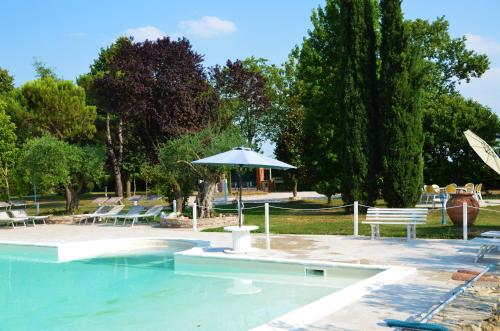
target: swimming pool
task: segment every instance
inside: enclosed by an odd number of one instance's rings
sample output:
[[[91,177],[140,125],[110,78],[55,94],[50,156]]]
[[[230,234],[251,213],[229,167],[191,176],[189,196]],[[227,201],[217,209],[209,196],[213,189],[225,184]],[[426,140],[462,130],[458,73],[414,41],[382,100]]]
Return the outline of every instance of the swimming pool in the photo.
[[[186,255],[175,256],[176,252],[192,248],[193,244],[176,241],[155,242],[154,246],[150,243],[136,246],[133,251],[114,251],[113,255],[59,263],[54,260],[54,247],[0,245],[0,329],[6,330],[247,330],[259,326],[356,283],[368,279],[384,270],[375,268],[335,267],[321,268],[317,266],[308,267],[295,263],[282,263],[229,259],[207,259]]]

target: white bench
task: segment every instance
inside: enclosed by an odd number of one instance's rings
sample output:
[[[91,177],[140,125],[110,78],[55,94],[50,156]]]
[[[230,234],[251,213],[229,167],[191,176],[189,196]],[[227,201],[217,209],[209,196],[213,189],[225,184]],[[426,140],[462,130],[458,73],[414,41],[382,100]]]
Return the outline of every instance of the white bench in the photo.
[[[427,208],[369,208],[367,212],[366,219],[362,224],[369,224],[371,227],[371,239],[380,238],[380,225],[407,225],[407,239],[416,239],[416,226],[420,224],[425,224],[427,219]]]

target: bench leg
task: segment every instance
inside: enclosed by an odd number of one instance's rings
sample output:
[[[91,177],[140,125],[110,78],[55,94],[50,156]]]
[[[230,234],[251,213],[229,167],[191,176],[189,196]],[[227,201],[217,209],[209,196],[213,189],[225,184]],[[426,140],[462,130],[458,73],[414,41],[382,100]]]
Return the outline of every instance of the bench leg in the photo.
[[[374,224],[370,224],[371,228],[371,240],[374,240],[375,239],[374,235],[375,237],[375,226]]]
[[[411,240],[411,225],[409,224],[407,224],[407,240]]]
[[[416,239],[416,225],[413,225],[413,239]]]

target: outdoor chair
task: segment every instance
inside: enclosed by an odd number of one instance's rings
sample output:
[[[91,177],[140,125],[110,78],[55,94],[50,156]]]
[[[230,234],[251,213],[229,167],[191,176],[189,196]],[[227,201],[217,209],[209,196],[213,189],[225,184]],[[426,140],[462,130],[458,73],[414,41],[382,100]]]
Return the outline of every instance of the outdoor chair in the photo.
[[[114,206],[108,211],[100,215],[97,215],[93,217],[92,225],[94,225],[97,220],[97,222],[105,218],[113,217],[114,216],[118,214],[125,206],[126,205],[117,205],[115,206]]]
[[[448,199],[451,194],[455,194],[457,191],[457,185],[453,183],[448,185],[445,187],[446,195],[447,193],[447,197]]]
[[[92,203],[97,205],[99,206],[104,205],[109,198],[107,197],[99,197],[97,198],[92,201]]]
[[[426,188],[426,192],[427,196],[426,201],[426,205],[429,201],[430,200],[432,202],[433,208],[435,201],[433,200],[439,197],[439,186],[435,184],[432,185],[427,185]]]
[[[118,219],[123,219],[123,225],[124,225],[127,219],[132,219],[139,216],[144,210],[145,208],[142,206],[133,206],[124,214],[118,214],[111,216],[102,217],[102,218],[106,224],[109,219],[114,219],[114,224],[112,225],[116,225]]]
[[[111,197],[113,198],[109,198],[105,203],[107,205],[122,205],[123,203],[123,197]]]
[[[478,201],[482,201],[483,199],[481,194],[482,188],[482,184],[477,184],[474,190],[474,196]]]
[[[468,193],[474,193],[474,184],[472,183],[466,183],[464,187],[467,194]]]
[[[14,227],[15,229],[15,223],[23,223],[26,228],[26,222],[30,220],[26,217],[11,217],[6,211],[2,211],[1,213],[0,211],[0,223],[9,224],[11,224],[13,229]]]
[[[101,215],[110,210],[112,208],[109,206],[99,206],[95,211],[91,213],[83,214],[73,215],[73,222],[76,222],[75,219],[78,219],[79,225],[84,219],[86,223],[86,221],[91,218],[96,217],[99,215]]]
[[[0,202],[0,208],[5,208],[6,212],[10,207],[10,203],[6,202]]]
[[[162,211],[164,207],[163,205],[155,205],[147,210],[144,214],[137,215],[133,217],[129,217],[128,219],[132,220],[131,226],[134,226],[135,222],[137,222],[141,219],[145,219],[148,220],[152,218],[153,219],[154,219],[159,216]],[[125,224],[127,217],[126,219],[125,217],[123,225],[124,224]]]
[[[18,218],[28,218],[28,220],[31,220],[33,224],[34,227],[35,225],[35,221],[42,221],[45,226],[46,224],[46,218],[47,220],[49,216],[47,215],[41,216],[43,215],[37,216],[32,216],[28,215],[26,210],[24,209],[20,209],[16,210],[11,210],[10,213],[13,217]]]

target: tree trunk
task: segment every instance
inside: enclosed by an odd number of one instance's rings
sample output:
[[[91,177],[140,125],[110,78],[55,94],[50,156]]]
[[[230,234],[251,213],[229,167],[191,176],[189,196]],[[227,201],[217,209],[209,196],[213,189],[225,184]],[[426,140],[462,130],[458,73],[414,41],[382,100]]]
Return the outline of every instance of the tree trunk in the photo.
[[[293,197],[294,201],[297,197],[298,195],[298,181],[295,177],[293,180],[293,190],[292,188]]]
[[[148,196],[148,182],[146,179],[145,184],[145,195],[147,199]]]
[[[5,178],[6,192],[8,200],[6,201],[10,201],[10,188],[8,178],[8,168],[4,168],[3,170],[4,180]]]
[[[196,198],[199,208],[199,218],[207,218],[211,216],[212,204],[213,197],[215,193],[216,183],[209,181],[204,181],[199,184],[198,194]]]
[[[182,213],[183,211],[185,198],[184,197],[182,191],[181,192],[180,190],[176,192],[175,196],[177,212]]]
[[[330,204],[332,201],[332,194],[328,194],[327,197],[327,204]]]
[[[76,190],[76,192],[71,186],[71,184],[65,187],[65,189],[66,211],[69,213],[73,213],[77,208],[78,210],[79,202],[79,194],[80,190]]]
[[[131,197],[131,181],[129,176],[127,176],[126,179],[126,197],[129,198]]]
[[[122,132],[123,128],[123,122],[121,119],[119,120],[118,135],[118,156],[115,152],[111,132],[110,121],[110,117],[109,112],[106,116],[106,130],[108,150],[109,154],[111,158],[113,168],[113,172],[115,176],[115,192],[117,197],[123,197],[123,188],[121,172],[121,165],[123,157],[123,136]]]

